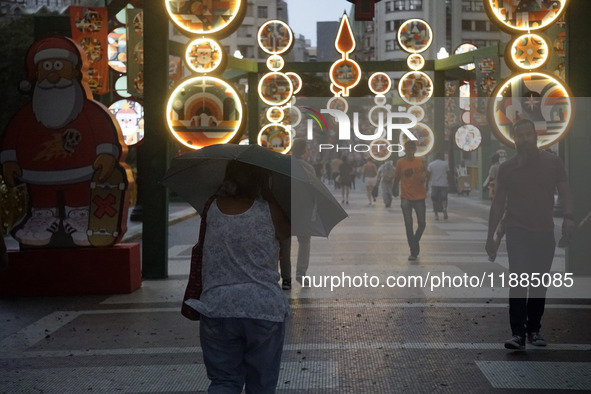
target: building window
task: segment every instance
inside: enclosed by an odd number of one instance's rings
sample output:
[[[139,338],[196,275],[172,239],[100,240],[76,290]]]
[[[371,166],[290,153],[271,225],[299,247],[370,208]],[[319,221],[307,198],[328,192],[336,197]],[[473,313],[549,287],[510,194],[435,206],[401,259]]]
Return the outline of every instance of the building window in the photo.
[[[470,20],[462,20],[462,30],[465,31],[472,31],[473,29],[472,25],[472,21]]]
[[[385,51],[388,52],[395,51],[399,49],[399,46],[397,40],[392,39],[390,40],[386,40],[385,43]]]
[[[484,11],[484,6],[482,1],[478,0],[463,0],[462,3],[462,10],[466,12],[479,12]]]
[[[394,7],[396,11],[403,11],[406,9],[405,4],[405,0],[394,0]]]
[[[395,25],[395,21],[393,20],[389,20],[391,21],[386,21],[386,25],[385,30],[387,33],[395,32],[396,30]]]
[[[258,6],[257,9],[257,17],[260,18],[267,19],[268,17],[268,7],[266,6]]]
[[[410,0],[409,7],[410,10],[422,10],[423,2],[422,0]]]
[[[385,4],[385,9],[386,13],[389,13],[394,12],[394,1],[386,1]]]
[[[245,16],[248,17],[252,17],[254,16],[253,13],[254,4],[252,3],[247,3],[247,7]]]
[[[476,31],[488,31],[487,27],[488,21],[475,20],[474,29]]]

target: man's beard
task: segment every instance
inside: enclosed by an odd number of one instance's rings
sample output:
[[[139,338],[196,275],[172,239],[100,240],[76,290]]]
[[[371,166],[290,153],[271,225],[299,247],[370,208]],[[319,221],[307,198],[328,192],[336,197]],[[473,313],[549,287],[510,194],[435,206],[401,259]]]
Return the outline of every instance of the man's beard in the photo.
[[[38,83],[34,90],[32,102],[33,111],[37,120],[46,127],[54,129],[60,128],[66,125],[78,117],[84,104],[84,96],[82,88],[76,81],[64,79],[62,78],[58,83],[52,84],[45,80]]]

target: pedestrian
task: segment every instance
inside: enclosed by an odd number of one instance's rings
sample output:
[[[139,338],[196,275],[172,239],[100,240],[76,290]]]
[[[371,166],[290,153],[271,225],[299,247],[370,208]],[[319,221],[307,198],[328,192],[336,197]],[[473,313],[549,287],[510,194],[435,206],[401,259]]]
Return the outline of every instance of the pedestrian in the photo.
[[[489,168],[487,179],[485,183],[486,187],[488,187],[489,191],[489,198],[492,200],[494,197],[496,189],[496,180],[500,164],[499,159],[500,161],[500,155],[496,152],[491,158],[491,165]]]
[[[330,161],[330,163],[332,178],[334,181],[334,189],[336,190],[341,186],[340,179],[337,179],[340,174],[339,173],[339,169],[342,163],[343,162],[341,158],[337,157],[336,157]]]
[[[377,186],[377,168],[370,157],[366,161],[366,162],[362,168],[361,172],[363,176],[367,195],[369,201],[368,205],[373,207],[373,202],[375,201],[373,193],[374,188]]]
[[[349,204],[349,195],[351,182],[354,175],[354,171],[347,157],[348,156],[343,156],[338,170],[339,183],[341,187],[342,197],[341,203]]]
[[[206,218],[207,228],[203,244],[202,275],[203,291],[199,300],[191,298],[185,302],[201,314],[200,329],[200,339],[207,375],[211,382],[208,393],[241,393],[245,385],[246,393],[274,393],[278,379],[285,332],[285,320],[289,313],[289,305],[278,284],[280,277],[277,268],[279,253],[279,240],[289,237],[291,225],[269,190],[268,173],[258,167],[232,160],[227,166],[225,179],[209,208]]]
[[[439,220],[438,212],[442,212],[444,220],[448,219],[447,207],[448,203],[447,197],[448,191],[448,187],[449,165],[448,161],[444,160],[444,153],[440,151],[435,154],[435,160],[428,164],[429,177],[431,181],[431,198],[433,203],[434,215],[435,220]]]
[[[378,181],[379,187],[382,192],[382,197],[384,201],[386,208],[390,208],[392,201],[393,197],[392,190],[394,182],[394,178],[395,168],[393,165],[392,161],[388,160],[379,167],[378,172]]]
[[[416,144],[413,140],[409,140],[404,144],[405,152],[405,156],[397,161],[396,165],[394,187],[396,194],[393,196],[398,197],[397,188],[400,182],[401,195],[401,205],[406,231],[407,240],[410,248],[409,262],[417,260],[420,250],[419,242],[426,226],[426,207],[425,203],[426,195],[427,170],[423,161],[420,157],[415,157],[416,149]],[[412,212],[414,209],[417,219],[417,228],[415,232],[414,227]]]
[[[298,245],[298,250],[296,268],[296,280],[302,285],[302,277],[305,276],[309,265],[311,241],[311,236],[301,235],[297,235]],[[282,290],[291,290],[291,236],[280,242],[280,266],[282,281]],[[307,143],[305,139],[299,138],[294,139],[291,152],[294,160],[299,160],[303,167],[308,169],[313,175],[314,169],[309,163],[305,161],[305,157],[308,153]],[[291,207],[297,207],[297,201]]]
[[[496,193],[490,209],[488,235],[485,248],[490,257],[496,255],[498,245],[493,238],[502,218],[505,226],[507,250],[510,274],[520,278],[517,287],[509,287],[509,312],[512,337],[504,343],[505,349],[524,350],[526,338],[529,343],[536,346],[546,346],[546,342],[540,333],[542,316],[545,308],[546,286],[525,286],[521,278],[527,277],[529,284],[535,274],[541,276],[550,272],[555,250],[554,225],[553,217],[554,193],[556,188],[565,213],[561,231],[568,237],[573,233],[575,227],[572,214],[572,199],[563,163],[557,155],[537,149],[537,134],[533,122],[523,118],[513,125],[512,132],[517,155],[501,164],[496,179]]]

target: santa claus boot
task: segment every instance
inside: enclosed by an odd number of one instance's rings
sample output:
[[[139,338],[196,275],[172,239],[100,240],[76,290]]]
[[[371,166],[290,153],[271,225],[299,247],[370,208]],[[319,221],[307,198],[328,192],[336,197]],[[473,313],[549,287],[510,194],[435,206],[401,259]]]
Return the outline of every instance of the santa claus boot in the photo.
[[[72,238],[75,245],[80,246],[89,246],[90,244],[87,234],[89,217],[89,207],[72,207],[66,206],[65,210],[64,229]]]
[[[52,209],[48,208],[44,209],[36,208],[31,208],[31,215],[22,228],[17,231],[14,236],[21,244],[35,246],[43,246],[50,243],[52,235],[58,230],[60,220],[57,214],[57,208]]]

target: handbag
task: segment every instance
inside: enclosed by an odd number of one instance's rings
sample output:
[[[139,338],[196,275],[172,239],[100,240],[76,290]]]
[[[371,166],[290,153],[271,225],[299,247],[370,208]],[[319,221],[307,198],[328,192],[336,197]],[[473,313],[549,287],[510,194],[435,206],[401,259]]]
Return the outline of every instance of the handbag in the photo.
[[[203,288],[202,279],[202,269],[203,247],[206,230],[206,220],[207,212],[211,204],[214,200],[216,196],[212,196],[206,201],[201,217],[199,239],[196,245],[192,248],[189,279],[187,285],[184,295],[181,310],[181,314],[188,319],[195,321],[200,320],[200,313],[185,303],[189,299],[200,299]]]

